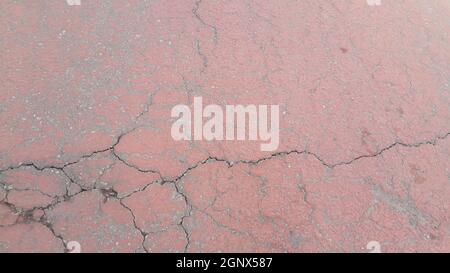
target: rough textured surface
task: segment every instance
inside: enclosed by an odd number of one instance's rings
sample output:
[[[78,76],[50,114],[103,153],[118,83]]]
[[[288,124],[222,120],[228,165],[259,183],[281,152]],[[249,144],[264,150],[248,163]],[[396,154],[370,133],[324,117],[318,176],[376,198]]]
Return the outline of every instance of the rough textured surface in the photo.
[[[367,242],[378,241],[384,252],[450,252],[450,20],[450,4],[447,0],[382,1],[380,6],[369,5],[366,0],[262,1],[144,1],[140,0],[82,1],[80,6],[70,6],[64,1],[20,1],[4,0],[0,7],[0,252],[65,252],[72,241],[79,242],[82,252],[225,252],[229,251],[310,252],[367,252]],[[280,104],[280,146],[275,153],[260,152],[258,142],[174,142],[170,135],[170,109],[177,104],[191,105],[194,96],[202,96],[205,104]]]

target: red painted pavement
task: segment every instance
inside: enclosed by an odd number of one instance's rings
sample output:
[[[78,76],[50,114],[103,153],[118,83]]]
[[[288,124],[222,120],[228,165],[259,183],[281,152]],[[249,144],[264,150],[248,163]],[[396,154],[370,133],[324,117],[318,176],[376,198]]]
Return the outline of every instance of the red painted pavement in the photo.
[[[368,252],[367,243],[378,241],[383,252],[450,252],[450,2],[446,0],[382,1],[380,5],[370,5],[366,0],[256,1],[153,1],[131,0],[97,1],[81,0],[81,5],[68,5],[66,1],[19,1],[3,0],[0,7],[0,252],[65,252],[72,242],[78,242],[83,252]],[[261,152],[257,141],[175,142],[170,135],[172,107],[178,104],[192,105],[194,96],[202,96],[205,104],[280,104],[280,145],[276,152]]]

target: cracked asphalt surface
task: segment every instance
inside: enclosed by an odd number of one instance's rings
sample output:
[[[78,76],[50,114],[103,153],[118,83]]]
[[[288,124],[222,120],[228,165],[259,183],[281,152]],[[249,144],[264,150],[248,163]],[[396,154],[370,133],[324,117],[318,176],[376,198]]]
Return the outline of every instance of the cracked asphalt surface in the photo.
[[[379,242],[383,252],[450,252],[450,2],[446,0],[382,1],[380,6],[368,5],[367,0],[243,1],[147,1],[143,0],[81,1],[81,5],[69,5],[64,1],[2,0],[0,6],[0,252],[68,252],[68,242],[79,242],[82,252],[368,252],[366,247],[369,241]],[[259,142],[176,142],[170,137],[171,108],[178,104],[192,105],[193,96],[202,96],[206,104],[280,104],[280,147],[273,153],[259,151]]]

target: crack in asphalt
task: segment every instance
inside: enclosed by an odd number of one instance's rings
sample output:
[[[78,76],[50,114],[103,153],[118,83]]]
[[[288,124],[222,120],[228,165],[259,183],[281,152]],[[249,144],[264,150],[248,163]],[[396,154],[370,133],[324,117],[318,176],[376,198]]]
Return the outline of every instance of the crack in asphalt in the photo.
[[[202,2],[202,0],[197,0],[194,7],[192,10],[192,12],[195,18],[203,25],[211,29],[213,33],[213,40],[215,44],[217,44],[218,38],[218,31],[217,27],[204,21],[202,17],[199,15],[198,11]]]
[[[333,165],[329,165],[333,168],[337,166],[345,165],[349,165],[356,161],[361,160],[359,159],[367,158],[376,157],[393,148],[397,146],[400,146],[410,148],[416,148],[420,147],[424,145],[431,145],[435,146],[436,145],[438,141],[446,139],[450,134],[450,132],[447,133],[441,136],[437,136],[437,137],[431,140],[430,140],[408,144],[403,142],[397,141],[390,145],[382,149],[375,153],[367,155],[363,155],[356,157],[353,159],[349,161],[337,163]]]
[[[132,216],[133,220],[134,228],[139,231],[141,235],[143,238],[141,245],[143,249],[146,253],[149,253],[149,250],[146,248],[145,243],[148,233],[143,230],[137,225],[136,221],[136,217],[132,209],[125,204],[123,203],[123,199],[124,199],[127,197],[119,198],[116,197],[121,205],[123,207],[127,210],[129,211]]]
[[[122,200],[130,197],[134,194],[146,190],[152,183],[159,183],[163,185],[166,183],[172,183],[177,193],[182,196],[187,207],[187,213],[183,216],[178,224],[183,230],[185,234],[187,243],[184,248],[184,252],[187,252],[191,243],[191,236],[185,225],[185,219],[191,216],[193,209],[186,194],[180,188],[178,182],[192,171],[200,166],[213,162],[225,162],[229,168],[239,164],[257,165],[268,160],[293,154],[300,155],[309,155],[317,159],[323,165],[328,168],[332,169],[336,167],[349,165],[359,160],[377,157],[397,146],[409,148],[417,148],[426,145],[436,145],[438,141],[446,139],[450,134],[450,132],[430,140],[423,141],[410,144],[397,141],[375,153],[358,156],[348,161],[342,161],[334,164],[328,163],[316,154],[307,150],[294,150],[274,153],[268,156],[253,160],[245,160],[231,161],[227,159],[211,156],[187,168],[179,175],[172,179],[164,178],[160,172],[155,170],[145,170],[128,162],[117,154],[115,149],[123,137],[140,127],[135,127],[127,132],[120,134],[114,144],[104,149],[94,151],[79,158],[78,160],[66,163],[61,166],[47,166],[41,167],[33,163],[26,163],[16,166],[0,170],[0,174],[13,170],[27,167],[31,167],[38,171],[43,171],[48,169],[59,170],[70,182],[79,186],[81,191],[70,195],[67,188],[70,186],[66,186],[66,193],[62,196],[53,196],[54,200],[46,206],[40,207],[34,207],[28,210],[21,209],[12,204],[7,201],[8,193],[14,189],[9,189],[5,183],[0,184],[6,192],[5,198],[0,202],[8,207],[14,212],[18,213],[24,220],[40,223],[47,227],[55,237],[61,241],[64,247],[64,252],[68,251],[66,242],[62,236],[56,233],[51,223],[46,216],[46,211],[56,206],[61,203],[68,201],[81,193],[96,190],[100,190],[106,198],[116,198],[124,209],[129,211],[133,219],[134,228],[139,231],[143,238],[142,245],[144,251],[149,252],[145,245],[145,241],[148,234],[137,225],[135,215],[132,209],[125,205]],[[76,164],[83,160],[107,151],[111,151],[114,157],[129,167],[143,173],[155,173],[161,176],[159,180],[153,181],[134,191],[120,198],[115,190],[111,189],[109,191],[104,189],[98,189],[95,185],[93,188],[87,189],[77,183],[66,173],[65,168]],[[44,211],[44,216],[37,220],[29,216],[37,209]],[[13,225],[20,223],[19,217]],[[306,193],[303,188],[304,197],[306,198]]]
[[[40,224],[44,226],[51,232],[54,237],[60,241],[64,249],[64,253],[68,253],[67,243],[65,239],[60,235],[55,232],[53,225],[47,218],[46,212],[44,207],[35,207],[31,209],[25,210],[16,206],[15,205],[4,200],[3,199],[0,203],[8,207],[11,212],[17,216],[13,224],[5,225],[0,225],[1,228],[8,227],[12,227],[19,224],[24,224],[32,222],[32,223],[36,223]],[[34,219],[33,213],[37,210],[41,210],[45,214],[38,219]]]
[[[200,40],[197,39],[195,40],[196,44],[196,49],[197,53],[202,60],[202,67],[201,72],[204,72],[208,67],[209,60],[208,59],[206,55],[204,54],[202,49]]]
[[[182,228],[185,234],[186,240],[186,244],[184,248],[184,251],[186,254],[191,243],[191,237],[188,230],[185,226],[184,224],[184,220],[191,215],[193,208],[193,207],[189,202],[187,195],[180,189],[178,183],[174,182],[173,183],[175,188],[178,194],[180,194],[183,198],[188,210],[186,214],[182,216],[180,221],[178,225]]]

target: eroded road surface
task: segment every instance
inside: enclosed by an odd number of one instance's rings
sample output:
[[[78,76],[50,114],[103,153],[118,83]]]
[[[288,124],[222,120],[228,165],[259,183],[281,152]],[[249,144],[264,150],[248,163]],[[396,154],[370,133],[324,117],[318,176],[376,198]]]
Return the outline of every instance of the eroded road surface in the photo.
[[[150,1],[138,0],[88,1],[2,0],[0,8],[0,252],[66,252],[75,247],[82,252],[367,252],[367,246],[379,244],[382,252],[450,252],[450,2],[446,0],[401,0],[209,1]],[[279,145],[275,151],[260,151],[260,141],[175,141],[170,133],[174,120],[170,109],[179,104],[192,106],[195,97],[202,97],[204,105],[279,105]]]

